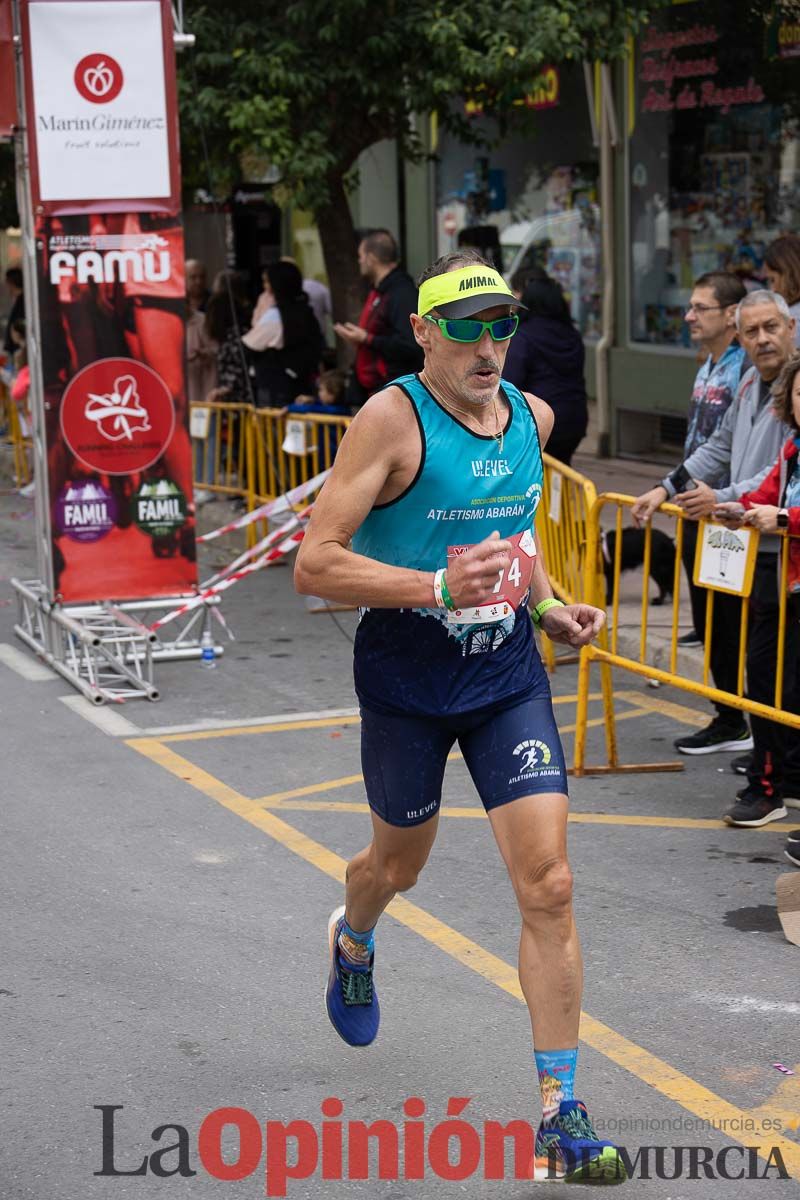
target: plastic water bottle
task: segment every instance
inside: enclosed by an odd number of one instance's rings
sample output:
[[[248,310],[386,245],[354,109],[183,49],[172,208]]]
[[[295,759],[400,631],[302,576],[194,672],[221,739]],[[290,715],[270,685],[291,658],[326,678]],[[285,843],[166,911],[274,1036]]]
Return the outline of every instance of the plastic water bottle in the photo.
[[[212,669],[216,668],[216,661],[213,637],[210,631],[206,629],[202,635],[200,644],[201,650],[201,656],[200,660],[201,666],[208,669]]]

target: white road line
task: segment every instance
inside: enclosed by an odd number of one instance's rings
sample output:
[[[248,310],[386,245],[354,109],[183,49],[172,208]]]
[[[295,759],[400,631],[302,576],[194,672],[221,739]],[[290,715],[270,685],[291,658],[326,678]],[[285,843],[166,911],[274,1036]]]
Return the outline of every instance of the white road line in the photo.
[[[358,716],[359,712],[358,708],[343,708],[305,712],[293,712],[243,720],[239,719],[221,720],[205,719],[191,724],[137,729],[135,733],[155,737],[176,734],[212,731],[230,728],[246,728],[264,725]]]
[[[103,706],[99,707],[92,705],[83,695],[68,695],[59,698],[61,703],[108,735],[116,737],[128,737],[140,735],[143,731],[136,725],[113,708]]]
[[[20,676],[31,682],[36,682],[57,679],[58,675],[38,659],[34,657],[32,652],[23,651],[7,643],[0,643],[0,661]]]

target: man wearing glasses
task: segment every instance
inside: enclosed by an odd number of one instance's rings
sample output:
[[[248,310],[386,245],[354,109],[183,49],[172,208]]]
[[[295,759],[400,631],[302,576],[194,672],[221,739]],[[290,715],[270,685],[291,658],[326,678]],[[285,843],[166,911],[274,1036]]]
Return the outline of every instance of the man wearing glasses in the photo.
[[[436,838],[445,762],[456,741],[479,794],[516,893],[523,922],[518,973],[531,1016],[544,1113],[534,1149],[537,1169],[571,1179],[622,1179],[625,1173],[615,1147],[596,1138],[583,1105],[572,1097],[583,974],[571,902],[571,877],[566,853],[567,779],[546,676],[535,645],[530,615],[556,641],[579,647],[599,633],[605,615],[586,604],[566,606],[554,599],[533,526],[543,480],[541,450],[553,426],[550,407],[500,379],[509,340],[517,328],[516,300],[501,276],[474,251],[464,250],[441,258],[421,275],[417,311],[409,320],[424,357],[422,372],[401,377],[369,399],[348,430],[299,552],[294,578],[299,591],[363,606],[355,643],[355,684],[362,710],[362,763],[372,822],[372,842],[348,864],[345,905],[330,916],[330,971],[326,999],[329,1017],[340,1036],[354,1047],[370,1044],[378,1033],[379,1009],[373,978],[375,925],[392,897],[413,887]]]
[[[690,403],[683,457],[684,463],[715,433],[734,399],[742,376],[749,363],[737,336],[736,309],[747,292],[740,279],[730,272],[719,271],[702,275],[695,283],[685,317],[692,345],[707,356],[697,372]],[[718,689],[736,692],[740,617],[740,605],[738,599],[720,594],[716,597],[711,655],[712,674]],[[752,749],[752,740],[743,716],[737,709],[715,701],[716,716],[706,728],[675,740],[676,749],[683,754],[700,755],[723,751],[747,751]],[[694,585],[693,574],[698,524],[692,520],[684,524],[682,557],[687,578],[694,629],[678,639],[678,645],[686,647],[702,645],[705,637],[706,590]],[[634,511],[634,519],[645,521],[659,505],[671,495],[684,492],[684,486],[674,487],[666,481],[638,499]],[[729,475],[721,478],[720,487],[730,483]]]

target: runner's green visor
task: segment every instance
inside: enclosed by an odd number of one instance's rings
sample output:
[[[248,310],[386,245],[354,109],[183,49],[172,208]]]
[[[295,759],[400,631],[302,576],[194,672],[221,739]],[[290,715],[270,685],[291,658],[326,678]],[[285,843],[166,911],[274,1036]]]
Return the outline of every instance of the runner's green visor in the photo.
[[[424,316],[435,310],[445,318],[456,319],[470,316],[482,310],[501,305],[514,305],[519,308],[523,307],[495,268],[476,264],[438,275],[426,280],[420,287],[418,301],[418,314]]]

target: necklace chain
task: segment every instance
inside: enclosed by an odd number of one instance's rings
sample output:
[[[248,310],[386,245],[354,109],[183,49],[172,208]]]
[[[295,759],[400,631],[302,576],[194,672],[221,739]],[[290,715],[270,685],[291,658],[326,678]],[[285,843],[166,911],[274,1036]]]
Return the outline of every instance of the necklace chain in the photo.
[[[497,443],[499,450],[502,454],[504,442],[504,432],[501,426],[501,421],[497,401],[496,395],[493,399],[493,408],[496,426],[496,431],[488,435]],[[449,402],[445,406],[448,410],[472,419],[477,420],[476,415]]]

